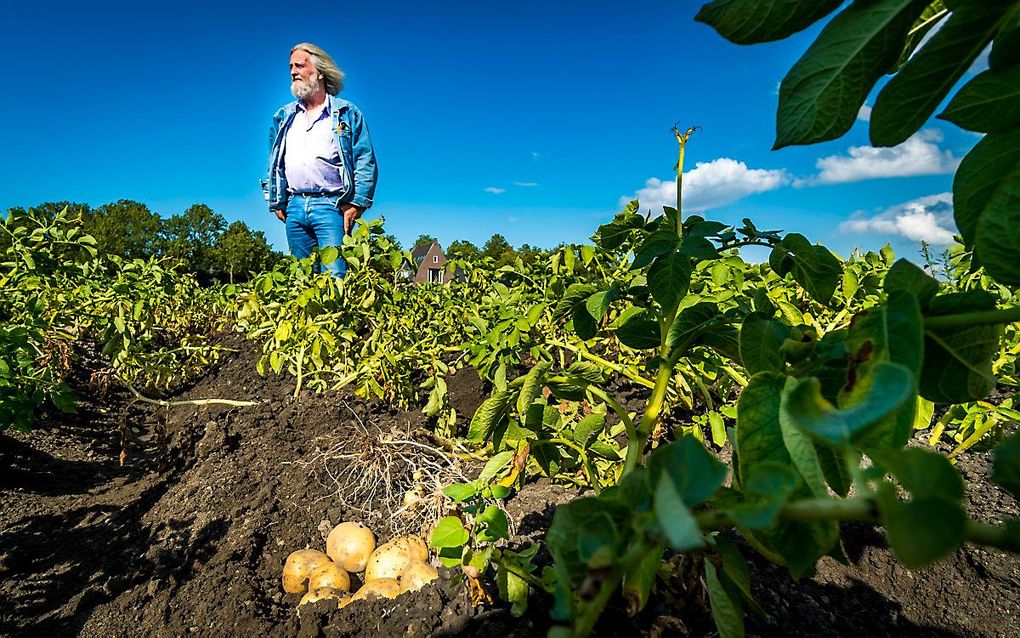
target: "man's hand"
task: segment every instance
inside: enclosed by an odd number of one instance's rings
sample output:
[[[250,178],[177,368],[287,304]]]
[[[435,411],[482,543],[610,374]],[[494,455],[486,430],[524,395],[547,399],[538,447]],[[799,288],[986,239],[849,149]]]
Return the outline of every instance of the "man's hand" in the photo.
[[[280,209],[274,211],[275,214],[281,222],[286,222],[286,214],[284,210]]]
[[[352,204],[343,204],[342,209],[344,224],[344,234],[350,234],[355,222],[361,215],[363,211],[361,208]]]

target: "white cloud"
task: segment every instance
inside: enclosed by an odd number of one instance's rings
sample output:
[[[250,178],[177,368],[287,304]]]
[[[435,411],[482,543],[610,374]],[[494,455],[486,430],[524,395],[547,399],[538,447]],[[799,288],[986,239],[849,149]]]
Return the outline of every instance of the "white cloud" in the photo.
[[[956,231],[953,219],[952,193],[945,192],[921,197],[893,206],[878,214],[870,217],[864,212],[854,213],[851,218],[839,224],[839,231],[845,233],[877,233],[900,236],[916,241],[924,241],[933,245],[947,245],[954,242],[953,235]]]
[[[483,189],[485,192],[493,194],[500,194],[504,193],[507,189],[495,187],[490,186]]]
[[[686,211],[697,212],[726,205],[752,194],[774,190],[790,183],[792,177],[784,170],[749,169],[745,163],[729,158],[719,158],[710,162],[696,164],[695,168],[683,175],[683,204]],[[620,197],[621,207],[634,198],[640,201],[642,209],[650,209],[655,213],[661,212],[662,206],[676,206],[676,185],[673,179],[664,181],[654,177],[647,180],[644,187],[631,196]]]
[[[834,155],[818,159],[815,163],[820,172],[812,177],[797,180],[793,185],[798,186],[855,182],[869,179],[923,175],[946,174],[954,172],[961,161],[949,151],[941,149],[938,144],[943,138],[941,132],[935,129],[924,129],[909,138],[901,144],[894,147],[855,146],[849,148],[846,155]]]
[[[533,151],[532,152],[528,152],[531,158],[536,160],[540,158],[541,157],[541,153]]]
[[[535,187],[539,186],[539,184],[535,182],[514,182],[515,187],[516,186],[523,187]]]
[[[857,118],[859,121],[870,122],[871,117],[872,107],[866,104],[862,104],[857,115]]]

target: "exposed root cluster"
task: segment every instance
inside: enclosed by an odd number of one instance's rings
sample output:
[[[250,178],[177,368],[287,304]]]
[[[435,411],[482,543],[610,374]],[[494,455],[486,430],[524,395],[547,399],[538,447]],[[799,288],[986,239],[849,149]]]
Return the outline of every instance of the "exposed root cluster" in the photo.
[[[322,436],[314,440],[315,450],[309,458],[293,463],[299,466],[308,467],[335,496],[346,517],[351,512],[367,517],[373,514],[382,516],[383,522],[394,535],[417,534],[427,538],[435,522],[447,513],[450,501],[442,492],[443,487],[452,483],[470,481],[463,472],[458,460],[440,449],[414,439],[411,432],[396,430],[381,432],[369,426],[351,409],[353,433],[349,429],[341,435]]]

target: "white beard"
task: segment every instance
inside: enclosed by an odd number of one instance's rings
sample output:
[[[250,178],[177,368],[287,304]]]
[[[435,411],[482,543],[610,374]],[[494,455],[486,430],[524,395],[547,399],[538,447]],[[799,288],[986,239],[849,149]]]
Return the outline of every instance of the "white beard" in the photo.
[[[318,81],[316,77],[314,84],[312,81],[306,82],[300,79],[292,81],[291,87],[292,95],[297,99],[302,100],[314,93],[318,86]]]

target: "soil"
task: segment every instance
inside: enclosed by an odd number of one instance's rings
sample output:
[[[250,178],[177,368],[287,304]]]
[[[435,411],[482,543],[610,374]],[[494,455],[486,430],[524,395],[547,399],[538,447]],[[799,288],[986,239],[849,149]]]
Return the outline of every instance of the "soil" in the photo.
[[[548,628],[548,600],[538,593],[524,619],[513,618],[503,604],[472,606],[461,581],[446,571],[434,585],[393,600],[366,600],[340,609],[329,600],[295,610],[298,596],[283,594],[279,579],[284,559],[292,551],[307,547],[323,549],[325,532],[339,521],[357,517],[378,532],[381,541],[414,523],[389,516],[394,507],[379,494],[359,494],[330,480],[322,455],[334,441],[358,441],[395,434],[428,444],[429,421],[420,412],[404,412],[338,392],[293,396],[294,380],[258,376],[253,367],[259,353],[248,343],[231,336],[225,342],[240,351],[172,399],[224,398],[259,401],[256,407],[207,406],[166,408],[132,403],[122,393],[86,396],[77,415],[44,414],[31,434],[0,434],[0,634],[26,636],[439,636],[472,635],[523,637],[544,636]],[[1020,559],[968,546],[924,572],[912,572],[896,563],[878,530],[864,524],[846,527],[844,538],[851,566],[823,558],[814,577],[794,583],[782,568],[751,558],[755,594],[770,616],[747,619],[749,635],[845,635],[1020,636]],[[703,635],[713,630],[703,606],[662,594],[635,618],[627,618],[621,601],[614,602],[598,631],[599,635]],[[506,503],[516,529],[515,545],[542,539],[556,505],[577,496],[569,489],[542,479],[529,484]],[[968,505],[975,516],[992,523],[1020,513],[1016,500],[986,482],[990,455],[972,452],[958,462],[969,487]],[[486,385],[468,370],[450,379],[449,389],[460,418],[467,420],[484,397]],[[390,470],[392,484],[398,493],[413,483],[413,467],[397,458]],[[137,433],[120,464],[122,425]]]

